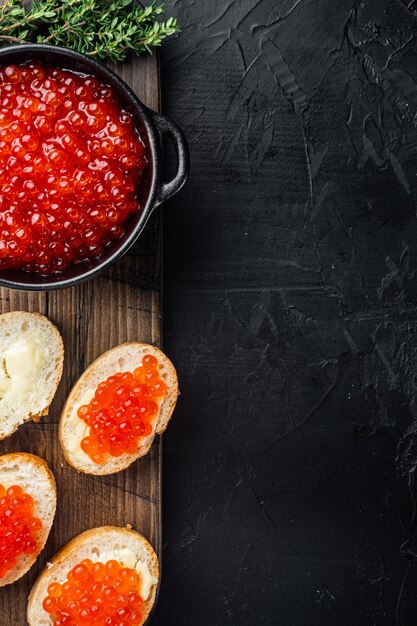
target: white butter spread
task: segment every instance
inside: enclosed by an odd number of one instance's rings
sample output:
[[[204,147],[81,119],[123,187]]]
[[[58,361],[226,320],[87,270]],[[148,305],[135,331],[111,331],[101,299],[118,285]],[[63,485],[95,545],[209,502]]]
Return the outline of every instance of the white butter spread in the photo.
[[[141,582],[139,592],[143,600],[147,600],[150,595],[152,587],[157,584],[158,579],[151,574],[148,564],[138,559],[132,550],[125,548],[111,552],[103,552],[98,555],[93,555],[90,559],[94,562],[99,561],[104,564],[111,560],[115,560],[125,567],[136,570],[140,577]]]
[[[45,355],[35,341],[30,339],[20,339],[11,345],[0,357],[2,364],[0,368],[0,394],[1,398],[12,398],[26,399],[33,390],[37,378],[45,362]]]
[[[72,454],[80,463],[87,464],[94,463],[90,457],[81,449],[81,441],[89,435],[90,429],[88,425],[78,416],[78,409],[82,406],[88,405],[94,396],[96,390],[88,389],[81,398],[80,402],[74,405],[70,415],[68,418],[68,428],[67,445],[68,449]],[[153,438],[153,432],[149,437],[144,439],[142,445],[146,445],[149,438]],[[155,400],[159,405],[159,410],[163,402],[164,398]],[[152,423],[154,428],[156,424],[159,415],[159,411],[158,414]],[[0,381],[0,388],[1,386],[1,379]]]

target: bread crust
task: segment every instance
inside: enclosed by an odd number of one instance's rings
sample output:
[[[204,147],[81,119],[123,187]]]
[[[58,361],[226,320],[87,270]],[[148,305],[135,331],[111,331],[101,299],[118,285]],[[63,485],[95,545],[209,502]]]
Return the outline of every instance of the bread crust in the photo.
[[[105,533],[116,533],[133,537],[138,541],[146,551],[149,557],[147,563],[151,574],[158,580],[157,584],[152,586],[150,595],[143,605],[143,613],[142,620],[138,626],[142,626],[146,621],[153,607],[157,593],[159,582],[159,565],[157,556],[153,548],[146,538],[140,533],[128,527],[105,526],[88,530],[74,538],[59,551],[51,560],[35,582],[28,599],[27,617],[29,626],[37,626],[33,618],[36,614],[36,609],[37,603],[43,602],[44,597],[41,597],[42,587],[47,588],[46,582],[50,577],[51,583],[55,568],[69,559],[85,544],[91,542],[93,548],[95,539]]]
[[[2,466],[14,461],[18,464],[30,464],[35,468],[39,475],[42,475],[49,487],[53,500],[53,511],[51,514],[51,520],[49,524],[45,525],[45,520],[42,520],[44,526],[40,535],[37,552],[22,566],[18,566],[9,572],[4,578],[0,579],[0,587],[11,584],[19,579],[26,574],[35,562],[42,551],[45,545],[52,527],[53,521],[55,514],[57,502],[57,494],[55,478],[46,461],[35,455],[28,453],[12,453],[0,456],[0,484],[1,478]]]
[[[23,320],[29,316],[36,318],[42,319],[43,322],[47,321],[50,326],[51,332],[55,335],[59,348],[60,362],[60,366],[56,369],[53,388],[49,396],[45,399],[46,405],[44,409],[35,414],[30,414],[19,424],[12,428],[8,434],[2,435],[0,433],[0,441],[5,439],[14,434],[21,425],[30,421],[39,422],[41,418],[48,414],[50,406],[55,395],[62,376],[64,360],[64,346],[62,337],[56,325],[41,313],[21,311],[14,311],[0,314],[0,333],[1,335],[3,325],[11,319],[19,320],[19,318]]]
[[[95,475],[108,475],[117,473],[127,468],[135,461],[148,453],[156,435],[164,432],[174,411],[179,393],[177,373],[172,363],[160,349],[152,345],[138,342],[127,342],[119,345],[104,353],[90,365],[74,385],[66,401],[61,414],[59,428],[59,439],[66,461],[79,472]],[[133,349],[150,351],[169,372],[170,383],[167,394],[162,405],[154,433],[150,436],[148,441],[143,445],[135,455],[123,455],[117,459],[113,459],[93,469],[87,469],[70,454],[67,447],[64,429],[66,421],[70,416],[70,409],[76,402],[76,398],[80,399],[85,391],[97,387],[96,383],[93,387],[90,383],[98,366],[110,358],[117,351]]]

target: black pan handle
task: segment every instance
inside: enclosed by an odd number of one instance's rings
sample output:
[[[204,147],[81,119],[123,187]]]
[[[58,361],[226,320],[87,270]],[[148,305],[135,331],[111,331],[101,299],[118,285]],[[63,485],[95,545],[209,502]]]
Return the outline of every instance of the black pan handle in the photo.
[[[162,183],[156,199],[155,206],[159,205],[167,200],[177,193],[183,187],[188,177],[190,162],[190,157],[188,144],[184,133],[179,126],[161,114],[152,112],[153,119],[157,129],[160,133],[169,136],[173,142],[176,151],[178,163],[177,173],[171,181]]]

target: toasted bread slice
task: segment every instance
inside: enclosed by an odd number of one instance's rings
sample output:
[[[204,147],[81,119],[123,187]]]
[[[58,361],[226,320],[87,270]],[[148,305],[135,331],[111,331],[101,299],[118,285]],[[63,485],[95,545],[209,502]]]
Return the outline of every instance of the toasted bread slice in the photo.
[[[48,594],[47,590],[52,581],[61,583],[66,580],[68,572],[85,559],[89,559],[95,562],[99,561],[105,563],[110,560],[116,560],[128,567],[136,567],[141,575],[141,585],[140,594],[144,602],[142,613],[142,620],[137,626],[144,624],[154,604],[159,580],[159,569],[157,556],[148,541],[139,533],[128,528],[112,527],[108,526],[88,530],[72,540],[55,556],[38,578],[29,596],[27,617],[29,626],[52,626],[52,621],[41,605]],[[133,558],[133,564],[127,565],[124,561],[126,552]]]
[[[56,509],[56,488],[54,476],[44,460],[34,455],[26,453],[13,453],[0,456],[0,484],[7,488],[16,485],[20,486],[27,493],[33,497],[35,503],[34,510],[34,516],[42,520],[43,526],[38,538],[38,549],[36,555],[23,555],[18,558],[16,565],[4,578],[0,579],[0,587],[13,583],[24,575],[31,567],[44,547],[51,529]]]
[[[179,392],[177,375],[174,366],[161,350],[151,345],[142,343],[125,343],[114,348],[105,353],[91,364],[72,389],[61,414],[59,433],[61,445],[67,462],[80,472],[97,475],[106,475],[116,473],[125,469],[134,461],[148,453],[156,434],[161,434],[166,428],[175,407]],[[168,390],[160,407],[159,414],[155,420],[153,432],[146,438],[136,454],[124,454],[119,457],[113,457],[109,455],[103,463],[99,465],[93,462],[80,448],[81,439],[78,430],[80,420],[76,416],[78,407],[85,403],[86,394],[95,390],[99,384],[112,375],[121,372],[132,371],[139,365],[146,354],[152,354],[158,359],[160,376],[166,384]]]
[[[0,314],[0,440],[8,437],[22,424],[30,420],[37,421],[47,413],[61,378],[64,358],[64,350],[62,338],[56,327],[44,315],[20,311]]]

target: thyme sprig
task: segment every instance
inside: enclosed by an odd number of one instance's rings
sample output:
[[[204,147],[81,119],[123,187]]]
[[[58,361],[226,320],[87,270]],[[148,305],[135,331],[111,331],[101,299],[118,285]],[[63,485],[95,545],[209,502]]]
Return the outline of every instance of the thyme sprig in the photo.
[[[158,17],[165,12],[164,7],[153,2],[146,8],[131,0],[115,0],[111,2],[107,0],[34,0],[28,10],[19,0],[4,0],[0,5],[0,41],[11,43],[24,43],[33,42],[60,45],[102,59],[108,58],[114,61],[121,61],[125,59],[129,51],[138,54],[145,52],[152,53],[152,49],[161,45],[165,39],[179,31],[176,19],[170,18],[165,22],[159,22]]]

